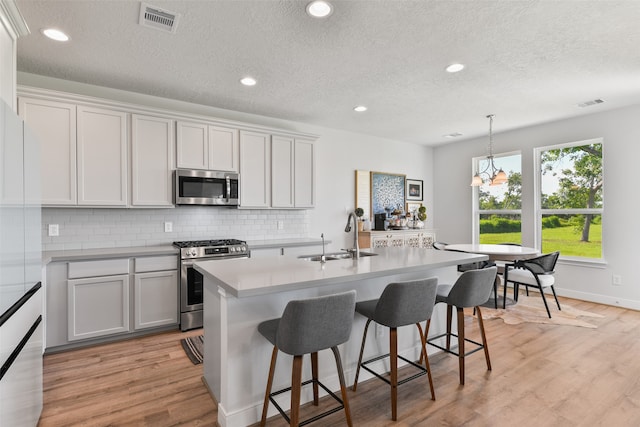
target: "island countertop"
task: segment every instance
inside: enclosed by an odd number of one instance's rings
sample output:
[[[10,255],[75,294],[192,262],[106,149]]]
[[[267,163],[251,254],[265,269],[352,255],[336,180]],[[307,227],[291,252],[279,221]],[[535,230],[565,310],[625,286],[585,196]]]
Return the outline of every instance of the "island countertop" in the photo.
[[[267,258],[251,258],[203,261],[195,263],[195,269],[211,279],[225,290],[229,295],[240,298],[335,284],[397,274],[415,272],[430,268],[438,268],[487,260],[489,256],[483,255],[444,251],[407,248],[377,248],[366,252],[375,252],[376,256],[361,257],[357,260],[347,259],[330,260],[324,263],[283,256]]]

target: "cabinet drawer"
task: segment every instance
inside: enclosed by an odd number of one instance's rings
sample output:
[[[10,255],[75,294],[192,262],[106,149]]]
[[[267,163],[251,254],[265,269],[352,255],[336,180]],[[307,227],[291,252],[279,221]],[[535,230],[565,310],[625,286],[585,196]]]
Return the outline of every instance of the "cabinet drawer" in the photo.
[[[169,255],[167,256],[159,256],[147,257],[135,258],[135,273],[158,271],[169,270],[177,270],[178,266],[178,260],[176,255]]]
[[[70,262],[68,266],[68,278],[70,279],[101,276],[125,274],[129,274],[129,261],[128,257],[123,259],[113,259],[76,262]]]

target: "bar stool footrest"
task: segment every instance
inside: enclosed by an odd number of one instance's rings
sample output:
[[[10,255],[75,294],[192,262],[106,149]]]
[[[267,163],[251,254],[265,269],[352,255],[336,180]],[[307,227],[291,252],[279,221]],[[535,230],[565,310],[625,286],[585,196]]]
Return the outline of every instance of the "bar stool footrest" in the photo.
[[[459,353],[441,346],[432,342],[436,340],[448,336],[444,333],[428,339],[427,338],[426,343],[441,350],[454,355],[459,356]],[[484,348],[483,344],[473,340],[466,338],[465,337],[464,341],[473,344],[477,347],[469,351],[465,352],[464,356],[472,354]],[[458,338],[458,335],[451,333],[450,336]]]
[[[418,378],[427,374],[427,369],[423,366],[412,361],[407,359],[400,355],[398,355],[398,358],[415,367],[420,370],[420,372],[411,376],[398,381],[398,385],[401,385],[414,379]],[[378,378],[390,385],[391,384],[389,380],[371,369],[366,365],[385,358],[389,357],[391,355],[389,353],[379,356],[375,357],[361,363],[361,367]]]
[[[303,421],[299,422],[299,426],[303,426],[313,422],[344,409],[344,402],[333,392],[326,387],[323,383],[318,380],[315,381],[313,379],[302,382],[301,387],[311,384],[315,382],[336,401],[340,403],[340,405]],[[290,391],[292,387],[288,387],[269,394],[269,400],[276,408],[289,424],[290,422],[290,418],[275,400],[274,397],[283,393]]]

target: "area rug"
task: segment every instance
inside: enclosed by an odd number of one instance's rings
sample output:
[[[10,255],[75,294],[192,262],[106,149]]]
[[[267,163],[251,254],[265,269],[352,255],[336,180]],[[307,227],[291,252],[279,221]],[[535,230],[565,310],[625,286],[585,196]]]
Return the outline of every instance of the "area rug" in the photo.
[[[508,306],[506,309],[484,309],[482,313],[485,320],[489,319],[500,318],[507,324],[515,325],[520,324],[525,322],[547,324],[575,326],[589,328],[597,328],[597,326],[586,321],[581,318],[603,318],[604,316],[597,314],[579,310],[561,302],[562,311],[558,311],[555,301],[551,298],[548,302],[551,312],[552,318],[548,317],[542,300],[540,296],[532,296],[528,297],[523,295],[519,297],[517,304]]]
[[[186,354],[191,361],[195,365],[203,363],[203,354],[204,336],[202,335],[186,338],[181,340],[181,344]]]

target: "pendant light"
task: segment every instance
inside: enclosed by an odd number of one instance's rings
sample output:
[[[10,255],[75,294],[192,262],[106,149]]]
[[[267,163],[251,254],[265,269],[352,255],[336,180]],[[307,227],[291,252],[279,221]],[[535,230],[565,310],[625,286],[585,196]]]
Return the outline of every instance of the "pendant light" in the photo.
[[[494,163],[493,148],[493,142],[492,127],[494,115],[492,114],[486,116],[489,120],[489,143],[488,150],[489,154],[487,157],[487,165],[485,169],[475,174],[472,179],[471,186],[480,186],[487,182],[492,186],[504,184],[508,181],[507,175],[501,168],[497,168]]]

